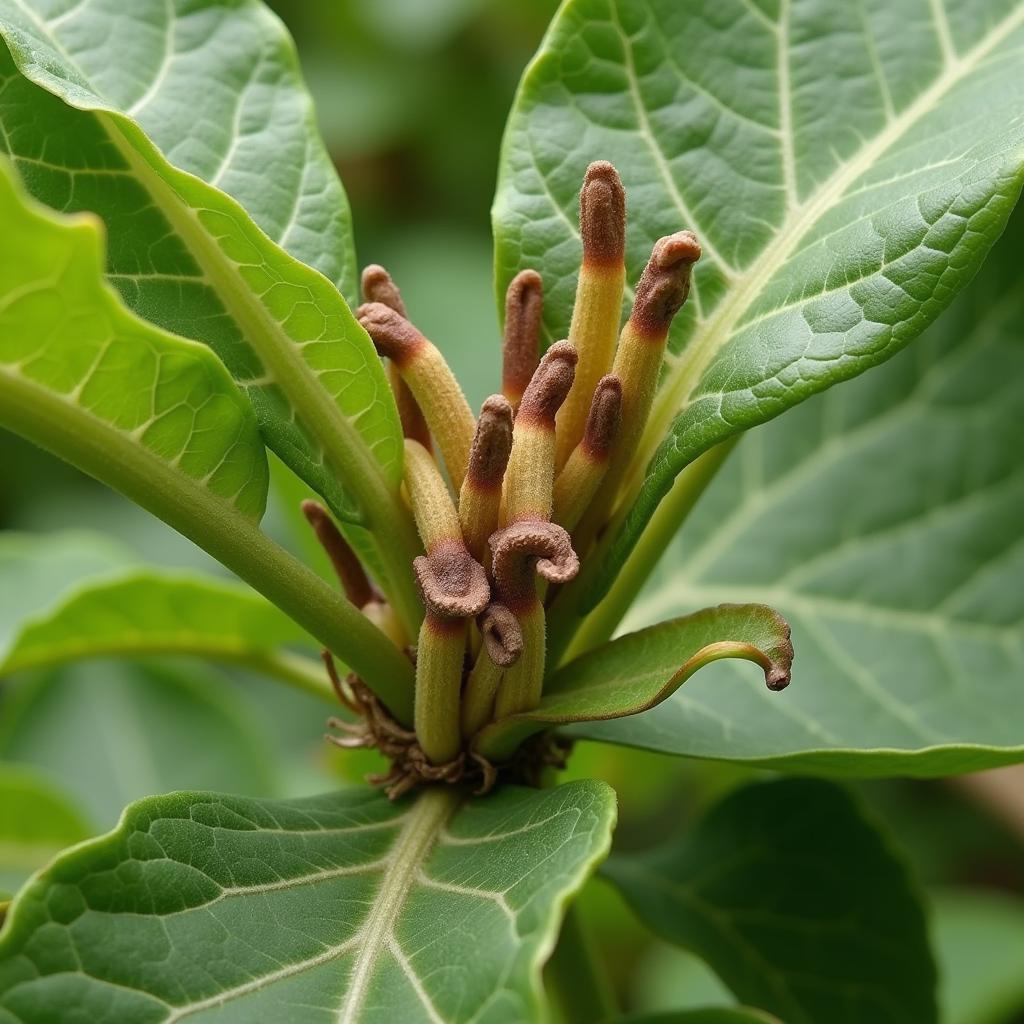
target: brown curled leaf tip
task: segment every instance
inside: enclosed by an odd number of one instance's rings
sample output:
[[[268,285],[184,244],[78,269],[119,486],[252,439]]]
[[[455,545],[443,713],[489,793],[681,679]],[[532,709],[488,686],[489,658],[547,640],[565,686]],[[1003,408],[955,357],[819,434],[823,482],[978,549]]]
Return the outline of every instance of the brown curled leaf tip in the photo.
[[[466,479],[475,487],[491,489],[500,487],[508,461],[512,445],[513,415],[512,406],[503,395],[491,395],[483,404],[473,439]]]
[[[467,618],[479,614],[490,601],[490,589],[484,568],[471,557],[460,542],[439,543],[427,556],[418,556],[414,561],[414,570],[425,602],[429,609],[440,617]]]
[[[536,595],[534,572],[554,583],[566,583],[578,574],[580,563],[567,532],[556,524],[532,519],[519,521],[492,534],[489,540],[492,554],[492,572],[498,592],[507,604],[531,600]]]
[[[588,167],[580,194],[580,225],[585,263],[603,266],[620,266],[624,261],[626,224],[625,193],[619,176],[613,165],[606,161],[596,161]]]
[[[791,681],[792,666],[794,658],[794,649],[791,638],[791,628],[788,622],[775,612],[775,614],[784,629],[784,639],[771,653],[771,666],[765,671],[765,679],[768,689],[776,692],[785,689]]]
[[[555,342],[548,350],[535,371],[523,395],[517,416],[520,421],[545,425],[554,428],[555,416],[571,389],[578,357],[575,347],[566,340]]]
[[[495,665],[505,668],[510,666],[518,660],[522,652],[523,642],[521,627],[517,618],[507,606],[493,601],[476,619],[490,658]]]
[[[631,319],[636,328],[644,333],[662,335],[667,331],[675,315],[685,302],[689,293],[692,266],[701,257],[701,248],[693,232],[684,230],[658,240],[638,285]]]
[[[590,455],[598,459],[607,458],[621,423],[622,385],[619,376],[610,374],[601,378],[596,386],[586,424],[582,443]]]
[[[367,303],[379,302],[389,307],[402,316],[407,316],[407,311],[399,290],[388,271],[383,266],[372,264],[364,268],[361,278],[361,288],[364,299]]]
[[[418,330],[403,315],[381,302],[369,302],[358,307],[355,314],[359,322],[368,333],[379,354],[392,360],[399,364],[411,357],[425,340]]]
[[[503,338],[503,390],[515,399],[522,395],[537,365],[540,328],[543,306],[543,293],[541,277],[535,270],[526,269],[516,275],[510,283],[506,292],[505,319]]]

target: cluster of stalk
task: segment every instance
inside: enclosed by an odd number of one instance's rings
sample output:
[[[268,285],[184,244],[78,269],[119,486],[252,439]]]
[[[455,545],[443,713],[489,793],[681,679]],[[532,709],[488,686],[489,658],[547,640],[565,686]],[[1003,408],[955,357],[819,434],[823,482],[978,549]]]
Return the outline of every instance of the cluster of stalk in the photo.
[[[545,667],[545,601],[572,578],[609,517],[650,412],[671,321],[687,297],[692,266],[701,254],[695,235],[685,230],[658,240],[638,284],[630,316],[620,331],[625,283],[625,195],[619,176],[609,162],[589,166],[579,195],[583,257],[568,337],[540,353],[542,282],[536,271],[522,270],[508,287],[503,342],[502,393],[489,396],[476,417],[439,349],[411,323],[397,287],[383,267],[369,266],[361,279],[365,302],[356,315],[386,360],[405,435],[405,490],[426,552],[413,565],[426,609],[416,648],[415,734],[426,760],[437,767],[455,762],[487,723],[537,706],[542,696]],[[334,559],[351,598],[382,626],[386,610],[354,558],[341,553]],[[325,540],[323,517],[310,505],[306,511]]]

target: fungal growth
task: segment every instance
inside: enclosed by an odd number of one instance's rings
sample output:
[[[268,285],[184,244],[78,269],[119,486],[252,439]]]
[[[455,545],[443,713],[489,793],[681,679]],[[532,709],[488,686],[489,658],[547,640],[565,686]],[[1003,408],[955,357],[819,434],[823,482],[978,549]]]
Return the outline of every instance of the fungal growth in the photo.
[[[492,764],[474,744],[484,728],[539,706],[547,673],[546,610],[588,557],[615,509],[619,490],[637,450],[650,411],[672,319],[685,302],[700,247],[693,233],[683,230],[658,240],[638,284],[631,313],[620,331],[625,285],[626,195],[614,166],[601,160],[588,167],[580,192],[582,258],[568,337],[542,350],[543,281],[535,270],[521,270],[507,287],[500,392],[488,397],[475,417],[441,351],[414,326],[396,285],[384,268],[374,265],[364,270],[358,319],[389,366],[390,378],[405,435],[404,488],[425,551],[413,564],[425,611],[418,637],[404,638],[415,664],[414,730],[398,725],[355,676],[340,680],[327,660],[340,699],[361,720],[355,724],[333,719],[339,745],[375,746],[391,760],[392,770],[379,779],[394,797],[423,782],[469,780],[483,791],[502,774],[557,760],[554,740],[541,740],[510,764]],[[331,557],[347,596],[393,636],[399,629],[336,527],[321,507],[308,502],[303,509]]]

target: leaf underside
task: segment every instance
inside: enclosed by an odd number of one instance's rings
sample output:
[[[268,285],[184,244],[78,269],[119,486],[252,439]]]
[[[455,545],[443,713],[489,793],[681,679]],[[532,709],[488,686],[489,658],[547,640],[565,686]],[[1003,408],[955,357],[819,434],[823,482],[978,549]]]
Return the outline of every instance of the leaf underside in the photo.
[[[216,795],[179,794],[145,800],[129,809],[115,832],[63,856],[19,895],[0,939],[0,1022],[117,1020],[121,1024],[190,1021],[410,1022],[503,1022],[540,1017],[539,967],[553,943],[561,907],[607,850],[614,817],[614,797],[604,784],[588,780],[547,791],[508,789],[459,809],[451,790],[437,790],[397,806],[363,789],[291,802],[259,801]]]
[[[908,873],[842,788],[820,780],[794,779],[748,786],[730,795],[682,838],[646,854],[613,857],[604,869],[643,921],[662,937],[697,953],[710,964],[740,1000],[775,1013],[788,1024],[816,1024],[827,1021],[871,1021],[875,1024],[934,1024],[936,974],[929,949],[924,915]]]
[[[680,468],[736,431],[763,422],[815,393],[887,359],[925,328],[971,277],[1002,230],[1020,191],[1024,159],[1024,78],[1019,73],[1024,37],[1024,4],[1003,0],[967,4],[906,0],[883,4],[732,0],[571,0],[562,9],[523,82],[506,133],[495,212],[499,293],[517,270],[532,265],[546,278],[545,320],[550,338],[562,337],[568,323],[580,250],[575,224],[577,191],[587,162],[603,157],[617,164],[629,196],[628,271],[635,282],[656,237],[684,227],[695,230],[704,248],[688,306],[677,320],[652,420],[637,459],[648,468],[631,486],[632,510],[587,599],[596,605]]]
[[[713,601],[761,600],[780,610],[792,627],[797,660],[793,685],[780,695],[766,694],[754,674],[730,661],[708,668],[658,708],[640,717],[579,727],[583,735],[680,754],[748,761],[776,768],[870,775],[940,775],[1024,760],[1024,704],[1018,697],[1024,662],[1024,469],[1018,440],[1024,416],[1024,355],[1019,328],[1024,301],[1018,258],[1024,221],[1017,219],[978,280],[918,344],[869,376],[813,400],[745,439],[669,550],[626,624],[635,628]]]
[[[8,151],[33,195],[59,211],[94,211],[104,220],[111,240],[106,273],[132,309],[150,322],[211,346],[246,391],[269,445],[344,518],[357,522],[363,513],[342,487],[278,381],[254,347],[256,337],[269,338],[310,393],[323,389],[394,488],[401,473],[401,434],[387,382],[371,344],[337,291],[316,270],[353,292],[354,265],[346,200],[316,131],[291,42],[277,19],[255,0],[235,4],[146,1],[133,4],[130,14],[97,0],[69,4],[63,0],[0,0],[0,122],[0,149]]]

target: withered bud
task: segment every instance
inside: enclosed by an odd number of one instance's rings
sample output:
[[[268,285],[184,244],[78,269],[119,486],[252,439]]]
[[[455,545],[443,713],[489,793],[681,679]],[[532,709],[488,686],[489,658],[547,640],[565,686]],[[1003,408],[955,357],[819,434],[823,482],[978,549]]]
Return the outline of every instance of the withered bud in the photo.
[[[301,504],[302,511],[329,559],[348,600],[360,609],[378,597],[357,557],[341,533],[333,519],[321,504],[313,500],[304,500]]]
[[[414,561],[414,569],[426,606],[438,616],[449,618],[467,618],[480,614],[490,601],[490,589],[484,568],[470,556],[460,541],[440,542],[425,556],[418,556]]]
[[[513,417],[512,406],[503,395],[492,395],[484,401],[478,420],[471,449],[465,484],[472,487],[491,490],[500,488],[511,450],[513,434]]]
[[[401,314],[381,301],[365,303],[358,308],[355,315],[360,323],[368,333],[379,354],[394,361],[399,366],[410,359],[425,342],[423,336],[415,326]]]
[[[517,661],[522,653],[523,639],[519,621],[509,608],[497,602],[493,602],[477,617],[477,624],[481,632],[488,655],[493,663],[500,667],[509,667]]]
[[[583,258],[585,263],[595,266],[620,266],[624,260],[626,227],[625,194],[619,175],[613,165],[606,161],[595,161],[588,166],[580,194],[580,226],[583,245]]]
[[[601,378],[596,387],[586,423],[582,444],[590,456],[599,460],[606,459],[617,435],[621,421],[622,401],[622,386],[620,378],[612,373]]]
[[[516,605],[536,600],[535,572],[552,583],[561,584],[573,579],[579,570],[579,560],[573,548],[569,534],[557,524],[535,520],[520,520],[492,534],[490,544],[492,555],[492,574],[502,601],[516,610]]]
[[[533,375],[523,395],[517,416],[522,422],[546,426],[553,430],[555,425],[555,416],[572,387],[578,357],[574,346],[563,340],[555,343],[548,349]]]
[[[505,395],[514,406],[518,404],[537,366],[540,330],[543,306],[542,279],[536,271],[528,269],[517,274],[509,284],[506,294],[503,340],[503,363],[502,388]]]
[[[631,320],[635,328],[643,334],[660,336],[666,333],[674,316],[683,305],[689,293],[692,266],[701,257],[701,248],[693,232],[684,230],[658,240],[655,244],[652,254],[637,286]]]
[[[366,303],[382,303],[404,317],[408,315],[399,289],[386,269],[378,264],[371,264],[364,268],[361,278],[361,290]]]

